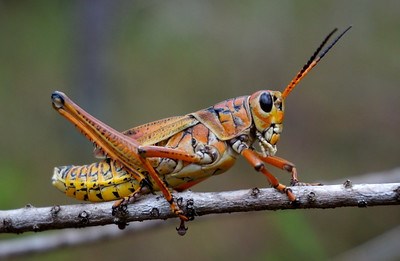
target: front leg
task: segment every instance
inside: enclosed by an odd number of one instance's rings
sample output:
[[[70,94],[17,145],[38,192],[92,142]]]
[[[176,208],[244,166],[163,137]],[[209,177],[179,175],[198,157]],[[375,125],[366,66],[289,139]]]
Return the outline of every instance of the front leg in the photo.
[[[287,171],[291,173],[291,181],[290,185],[295,186],[319,186],[323,184],[319,183],[310,183],[300,182],[298,179],[297,170],[294,164],[282,158],[275,156],[260,156],[260,159],[264,162],[283,170]]]
[[[280,183],[279,183],[278,179],[269,172],[266,168],[264,162],[260,157],[260,155],[256,152],[248,148],[244,148],[241,152],[241,155],[248,161],[250,165],[254,167],[255,170],[260,172],[267,177],[268,180],[271,185],[271,186],[287,195],[290,202],[294,202],[296,201],[296,197],[293,193],[291,189]]]

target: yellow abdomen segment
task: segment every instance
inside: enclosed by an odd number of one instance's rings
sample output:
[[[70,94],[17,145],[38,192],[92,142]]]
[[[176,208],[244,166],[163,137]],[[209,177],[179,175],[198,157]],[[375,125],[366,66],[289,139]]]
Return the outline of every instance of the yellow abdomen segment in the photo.
[[[135,179],[119,164],[113,161],[106,160],[82,166],[64,166],[54,168],[52,182],[54,186],[67,195],[80,200],[86,200],[94,202],[115,200],[129,195],[135,191],[140,186],[139,182]]]

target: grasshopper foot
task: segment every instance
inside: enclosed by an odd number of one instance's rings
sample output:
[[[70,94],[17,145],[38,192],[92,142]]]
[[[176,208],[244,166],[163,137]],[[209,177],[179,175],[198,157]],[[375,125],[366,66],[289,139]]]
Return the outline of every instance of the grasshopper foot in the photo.
[[[151,191],[147,185],[145,186],[144,184],[146,183],[143,183],[141,187],[135,191],[131,194],[127,196],[116,201],[115,202],[112,207],[112,215],[114,216],[118,214],[126,214],[127,212],[127,205],[132,203],[138,199],[142,194],[145,194]]]
[[[115,216],[122,216],[128,214],[127,207],[129,201],[129,197],[126,197],[119,200],[118,200],[113,204],[112,209],[112,215]]]
[[[189,229],[186,227],[185,226],[185,221],[181,219],[181,221],[180,226],[176,228],[177,231],[180,236],[183,236],[187,233],[185,232]]]

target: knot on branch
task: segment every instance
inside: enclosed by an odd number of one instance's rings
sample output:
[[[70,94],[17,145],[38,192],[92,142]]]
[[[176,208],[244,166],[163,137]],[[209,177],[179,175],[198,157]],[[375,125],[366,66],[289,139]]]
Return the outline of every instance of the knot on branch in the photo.
[[[316,193],[312,191],[308,193],[307,197],[307,201],[310,203],[315,203],[316,201]]]
[[[84,210],[84,212],[83,210],[80,214],[79,212],[78,218],[80,219],[80,224],[83,226],[87,225],[89,222],[89,216],[90,216],[89,212],[88,212]]]

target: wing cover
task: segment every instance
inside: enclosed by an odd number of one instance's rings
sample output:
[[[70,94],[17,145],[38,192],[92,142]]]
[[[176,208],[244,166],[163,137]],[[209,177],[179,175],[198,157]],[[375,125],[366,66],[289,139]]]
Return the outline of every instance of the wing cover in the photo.
[[[177,133],[197,124],[199,121],[192,116],[188,115],[183,116],[177,116],[163,119],[141,125],[122,132],[126,135],[136,140],[143,145],[152,145],[165,140],[169,138]]]

